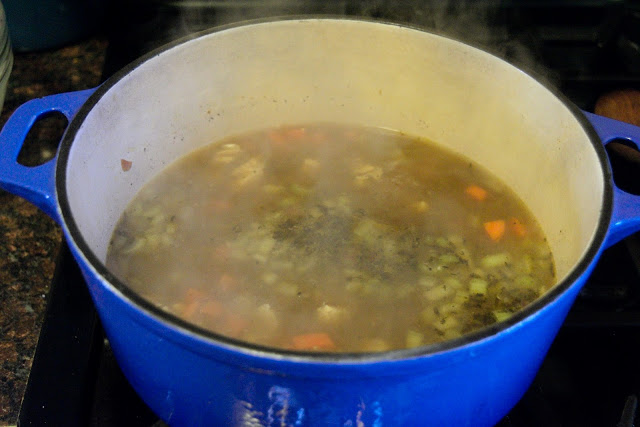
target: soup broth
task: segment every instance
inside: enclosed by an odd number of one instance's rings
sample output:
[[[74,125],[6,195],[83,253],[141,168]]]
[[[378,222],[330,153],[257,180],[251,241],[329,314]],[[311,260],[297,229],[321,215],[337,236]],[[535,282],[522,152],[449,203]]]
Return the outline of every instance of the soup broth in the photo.
[[[450,339],[507,318],[548,290],[555,282],[554,261],[542,231],[524,204],[507,186],[477,164],[432,143],[389,130],[322,124],[264,130],[215,142],[180,159],[148,183],[129,205],[114,230],[107,257],[107,267],[121,280],[162,309],[213,332],[265,346],[303,351],[370,352],[415,347]]]

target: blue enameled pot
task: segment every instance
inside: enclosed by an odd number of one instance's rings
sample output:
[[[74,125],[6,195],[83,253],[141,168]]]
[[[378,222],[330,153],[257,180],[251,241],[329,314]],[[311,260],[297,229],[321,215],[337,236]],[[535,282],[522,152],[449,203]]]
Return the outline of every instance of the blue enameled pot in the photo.
[[[526,73],[485,52],[448,38],[400,25],[345,19],[292,19],[223,27],[167,46],[129,65],[95,90],[51,96],[26,103],[15,112],[0,134],[0,186],[33,202],[59,222],[82,271],[119,364],[135,390],[160,417],[171,425],[352,426],[478,426],[495,424],[519,400],[532,381],[569,308],[603,249],[640,228],[639,199],[614,187],[603,144],[617,137],[640,142],[640,129],[583,112]],[[532,210],[546,234],[556,262],[558,283],[545,295],[508,320],[452,341],[406,350],[365,354],[311,354],[256,346],[214,334],[165,313],[115,278],[103,265],[111,233],[123,209],[145,182],[180,156],[223,136],[267,127],[310,122],[334,122],[384,127],[433,140],[479,162],[511,186]],[[27,132],[37,118],[51,111],[60,111],[71,120],[55,159],[41,166],[29,168],[17,164],[16,158]],[[131,169],[122,168],[122,160],[131,163]]]

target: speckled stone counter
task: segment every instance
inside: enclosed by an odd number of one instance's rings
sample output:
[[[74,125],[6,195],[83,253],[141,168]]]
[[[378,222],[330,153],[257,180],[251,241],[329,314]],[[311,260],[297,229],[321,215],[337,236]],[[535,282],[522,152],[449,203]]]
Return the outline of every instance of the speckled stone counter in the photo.
[[[46,306],[49,286],[54,272],[56,258],[62,237],[60,227],[48,217],[32,205],[22,199],[0,190],[0,425],[15,425],[26,385]],[[15,54],[15,60],[0,121],[0,125],[4,125],[10,115],[18,106],[31,99],[51,94],[80,90],[94,87],[99,83],[107,45],[106,39],[98,37],[59,49],[43,52]],[[21,154],[21,161],[25,164],[36,164],[53,153],[53,148],[44,143],[41,147],[35,144]],[[56,124],[34,128],[35,140],[56,138]]]

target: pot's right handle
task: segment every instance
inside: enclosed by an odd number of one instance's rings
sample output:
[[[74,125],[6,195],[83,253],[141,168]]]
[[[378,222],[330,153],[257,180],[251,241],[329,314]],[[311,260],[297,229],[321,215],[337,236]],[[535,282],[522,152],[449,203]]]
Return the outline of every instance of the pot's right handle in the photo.
[[[26,199],[41,209],[59,223],[61,220],[58,213],[57,202],[55,195],[55,167],[57,156],[41,165],[32,167],[22,165],[17,162],[17,158],[29,131],[35,123],[41,116],[54,112],[62,113],[70,123],[76,113],[95,89],[58,94],[31,100],[17,108],[0,132],[0,188]]]
[[[626,237],[640,230],[640,196],[633,195],[622,190],[613,183],[613,208],[612,217],[605,244],[607,248]],[[634,144],[636,147],[640,147],[640,128],[630,124],[587,112],[583,112],[589,120],[603,143],[605,145],[615,139],[622,139],[627,140]]]

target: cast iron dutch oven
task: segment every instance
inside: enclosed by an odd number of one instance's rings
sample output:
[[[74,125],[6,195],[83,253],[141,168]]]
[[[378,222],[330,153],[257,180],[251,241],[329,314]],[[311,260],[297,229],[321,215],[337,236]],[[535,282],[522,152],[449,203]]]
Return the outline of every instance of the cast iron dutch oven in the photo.
[[[603,144],[618,137],[640,142],[640,128],[585,113],[523,71],[490,54],[451,39],[401,25],[357,20],[312,18],[257,22],[220,28],[166,46],[129,65],[95,90],[56,95],[28,102],[15,112],[1,133],[0,180],[2,187],[35,203],[60,223],[69,245],[80,266],[118,362],[134,389],[163,420],[172,425],[307,425],[372,426],[393,425],[478,426],[495,424],[521,397],[533,379],[568,310],[603,249],[640,228],[640,200],[614,187]],[[213,334],[163,312],[114,277],[103,265],[111,233],[124,208],[144,183],[179,156],[227,135],[275,126],[313,122],[332,122],[390,128],[432,140],[479,162],[511,186],[532,210],[546,234],[556,261],[558,282],[548,293],[509,319],[455,340],[413,349],[367,354],[312,354],[257,346]],[[30,169],[15,162],[26,134],[39,115],[60,111],[71,120],[54,161]],[[122,158],[133,163],[127,172],[121,166]]]

